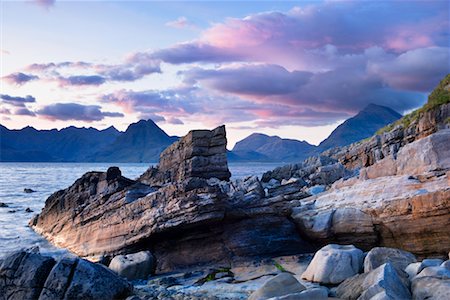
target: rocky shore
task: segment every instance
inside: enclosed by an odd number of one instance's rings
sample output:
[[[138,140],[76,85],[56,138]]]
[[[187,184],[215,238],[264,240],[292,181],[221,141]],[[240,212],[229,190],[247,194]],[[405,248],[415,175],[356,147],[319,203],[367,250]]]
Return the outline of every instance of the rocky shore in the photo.
[[[110,167],[107,172],[88,172],[67,189],[56,192],[47,199],[42,212],[30,221],[30,226],[57,246],[66,248],[79,257],[67,257],[58,261],[31,251],[16,252],[0,262],[0,299],[117,299],[129,297],[133,299],[321,299],[443,299],[450,289],[450,274],[448,256],[450,248],[450,130],[449,126],[450,104],[445,103],[425,112],[407,126],[399,125],[370,139],[344,148],[331,150],[297,164],[289,165],[267,172],[260,179],[255,176],[237,180],[231,179],[226,158],[226,134],[224,125],[213,130],[192,131],[163,151],[158,168],[150,168],[137,180],[125,179],[117,167]]]

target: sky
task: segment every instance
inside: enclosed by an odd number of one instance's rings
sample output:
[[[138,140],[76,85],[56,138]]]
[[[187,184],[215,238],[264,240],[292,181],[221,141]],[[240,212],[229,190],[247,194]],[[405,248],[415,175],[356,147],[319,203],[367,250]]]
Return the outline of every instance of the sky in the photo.
[[[401,113],[408,112],[423,105],[429,93],[450,70],[449,1],[195,1],[14,1],[0,0],[0,31],[0,123],[13,130],[29,126],[40,129],[63,128],[68,126],[106,128],[112,125],[123,131],[128,125],[141,119],[151,119],[170,135],[183,135],[192,129],[212,128],[226,123],[229,149],[239,140],[255,132],[302,140],[317,144],[328,136],[335,127],[371,103],[387,106]]]

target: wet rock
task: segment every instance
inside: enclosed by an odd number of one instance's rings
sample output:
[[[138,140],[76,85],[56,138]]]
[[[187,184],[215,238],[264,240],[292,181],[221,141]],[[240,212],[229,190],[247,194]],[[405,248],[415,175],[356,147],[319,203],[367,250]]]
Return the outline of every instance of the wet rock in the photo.
[[[25,212],[30,213],[34,211],[28,207],[25,209]]]
[[[306,289],[295,277],[290,274],[286,273],[281,273],[265,283],[248,298],[248,300],[262,300],[281,296],[300,292]]]
[[[354,275],[359,273],[362,268],[363,262],[363,251],[351,245],[336,245],[332,244],[324,247],[317,252],[307,269],[302,275],[302,278],[307,280],[324,284],[337,284]]]
[[[35,190],[28,188],[24,188],[24,193],[32,193],[37,192]]]
[[[369,272],[388,262],[392,264],[398,270],[403,271],[408,265],[417,261],[413,254],[399,249],[382,247],[375,247],[369,251],[364,260],[364,273]]]
[[[148,251],[142,251],[137,253],[124,255],[119,255],[113,258],[108,267],[120,276],[124,277],[130,280],[141,279],[145,279],[151,274],[155,267],[154,256]]]
[[[1,202],[0,203],[0,208],[5,208],[9,207],[9,205],[5,203]]]
[[[38,299],[44,286],[47,277],[55,264],[55,260],[53,258],[41,256],[40,254],[23,251],[19,251],[5,257],[0,266],[0,299],[21,299],[25,300]]]
[[[411,294],[405,282],[405,280],[390,263],[386,263],[375,269],[367,273],[360,274],[350,278],[341,283],[336,290],[336,293],[339,298],[354,300],[358,299],[362,300],[377,299],[411,299]]]

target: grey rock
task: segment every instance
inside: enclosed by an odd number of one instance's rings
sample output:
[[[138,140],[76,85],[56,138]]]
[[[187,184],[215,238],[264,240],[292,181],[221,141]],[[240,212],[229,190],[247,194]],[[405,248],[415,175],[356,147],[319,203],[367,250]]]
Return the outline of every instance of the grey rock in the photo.
[[[337,287],[336,293],[339,298],[352,300],[356,299],[361,300],[368,300],[373,298],[378,299],[411,299],[411,295],[405,281],[398,272],[392,264],[387,263],[370,272],[357,275],[346,280]]]
[[[66,257],[56,264],[48,276],[43,290],[38,300],[69,299],[123,299],[130,295],[132,291],[132,287],[129,283],[118,276],[113,272],[103,265],[92,263],[88,261],[72,257]]]
[[[351,245],[337,245],[331,244],[322,248],[315,254],[313,259],[307,269],[302,275],[302,278],[314,282],[318,282],[324,284],[337,284],[354,275],[359,273],[362,268],[363,262],[363,251]]]
[[[433,267],[441,265],[444,261],[441,259],[424,259],[421,263],[420,267],[418,269],[416,274],[420,273],[422,270],[428,267]]]
[[[263,300],[275,297],[277,297],[300,292],[306,289],[295,277],[290,274],[286,273],[282,273],[264,283],[260,288],[250,295],[249,300]]]
[[[53,258],[43,256],[37,253],[32,253],[24,251],[18,251],[4,258],[4,259],[0,266],[0,299],[5,300],[10,299],[33,300],[38,298],[44,286],[45,281],[55,263]]]
[[[307,289],[298,293],[294,293],[282,296],[277,297],[269,298],[269,300],[327,300],[328,298],[328,292],[326,288],[322,287],[320,288],[313,288]]]
[[[120,276],[124,277],[130,280],[141,279],[146,279],[152,272],[155,268],[155,263],[153,255],[148,251],[143,251],[131,254],[115,256],[111,261],[108,267]]]
[[[403,271],[408,265],[417,261],[415,256],[409,252],[394,248],[379,247],[375,247],[369,251],[364,260],[364,272],[369,272],[388,262],[398,269]]]
[[[408,275],[408,278],[411,280],[413,278],[417,275],[419,270],[421,267],[422,263],[420,262],[410,263],[405,269],[405,271]]]
[[[450,280],[448,279],[443,280],[443,279],[432,277],[421,277],[413,280],[411,287],[412,295],[412,300],[437,300],[448,299],[450,288]]]
[[[450,260],[446,260],[448,261],[443,262],[440,266],[449,270],[450,270]]]
[[[431,267],[427,267],[414,277],[414,280],[418,278],[425,277],[434,277],[444,279],[450,279],[450,270],[446,268],[439,266],[435,266]]]

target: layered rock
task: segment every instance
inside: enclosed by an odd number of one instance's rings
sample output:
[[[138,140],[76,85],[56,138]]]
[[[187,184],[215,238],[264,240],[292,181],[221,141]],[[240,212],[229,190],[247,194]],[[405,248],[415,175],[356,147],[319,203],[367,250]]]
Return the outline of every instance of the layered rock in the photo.
[[[64,247],[78,255],[85,257],[111,256],[149,250],[156,256],[156,273],[182,269],[201,264],[216,264],[229,265],[231,261],[260,256],[270,256],[312,251],[310,244],[302,240],[289,216],[289,200],[304,198],[309,195],[297,187],[288,193],[271,193],[266,197],[260,181],[256,178],[227,182],[229,173],[226,160],[214,166],[214,161],[226,155],[224,127],[210,131],[193,131],[170,147],[162,155],[158,169],[152,168],[141,177],[140,182],[123,178],[117,168],[110,168],[107,173],[91,172],[84,175],[70,187],[49,197],[42,212],[30,222],[31,227],[60,247]],[[208,161],[205,167],[196,165],[195,161]]]
[[[438,131],[448,127],[448,119],[450,116],[450,102],[436,107],[428,111],[421,112],[418,117],[407,126],[401,125],[396,126],[390,131],[379,134],[374,136],[368,140],[358,143],[353,144],[343,148],[335,149],[326,152],[325,155],[328,155],[336,159],[348,169],[352,169],[371,166],[376,162],[386,157],[392,157],[396,158],[399,150],[404,146],[414,141],[419,140]]]
[[[443,255],[450,247],[450,236],[447,229],[450,224],[450,199],[449,176],[450,164],[447,147],[450,143],[450,130],[443,130],[428,137],[410,144],[401,149],[392,176],[376,176],[372,179],[367,179],[367,176],[336,182],[327,192],[301,200],[293,210],[292,216],[302,233],[311,239],[324,242],[351,243],[366,249],[379,245],[401,248],[419,255]]]
[[[170,146],[161,153],[160,160],[157,172],[153,169],[141,176],[140,181],[146,183],[154,184],[181,181],[187,178],[195,177],[208,179],[215,178],[228,181],[231,176],[227,166],[226,147],[227,142],[226,137],[225,126],[221,126],[213,130],[195,130],[191,131],[185,136]]]

